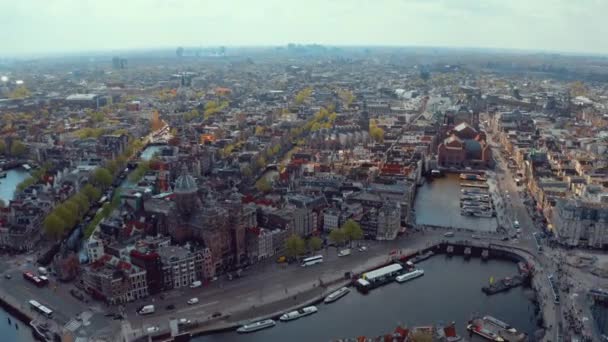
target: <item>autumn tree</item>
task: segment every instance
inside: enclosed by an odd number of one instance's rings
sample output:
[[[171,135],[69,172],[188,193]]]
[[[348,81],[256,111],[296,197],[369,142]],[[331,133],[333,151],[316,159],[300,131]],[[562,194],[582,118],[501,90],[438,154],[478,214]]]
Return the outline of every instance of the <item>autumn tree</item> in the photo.
[[[154,110],[152,114],[151,123],[151,130],[154,131],[160,130],[164,125],[161,119],[158,111]]]
[[[370,124],[369,133],[372,138],[374,141],[379,142],[383,142],[384,140],[384,131],[382,128],[378,127],[375,121],[376,120],[371,120]]]
[[[352,102],[353,102],[354,98],[354,96],[352,92],[348,90],[342,89],[341,88],[338,92],[338,95],[341,100],[342,100],[344,107],[349,107]]]
[[[263,177],[257,181],[255,185],[256,189],[261,192],[266,193],[270,192],[272,189],[272,184],[264,177]]]
[[[300,105],[304,103],[312,94],[313,90],[311,87],[306,87],[297,93],[295,97],[295,104],[299,106]]]
[[[23,85],[20,85],[11,92],[9,93],[9,97],[12,99],[22,99],[31,96],[31,92]]]

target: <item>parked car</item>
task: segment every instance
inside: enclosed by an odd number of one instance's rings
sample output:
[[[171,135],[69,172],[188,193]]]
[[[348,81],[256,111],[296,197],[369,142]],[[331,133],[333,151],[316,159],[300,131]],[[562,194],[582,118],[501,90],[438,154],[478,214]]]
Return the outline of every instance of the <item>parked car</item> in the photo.
[[[367,250],[367,246],[360,246],[358,250],[361,252],[363,252]]]
[[[212,315],[213,318],[216,318],[222,316],[222,313],[220,312],[214,312]]]
[[[170,304],[166,306],[165,309],[168,310],[173,310],[175,309],[175,305],[174,304]]]
[[[194,281],[190,286],[190,288],[197,288],[202,286],[202,282],[198,280],[196,281]]]
[[[196,297],[189,299],[187,302],[188,305],[193,305],[198,303],[199,301],[197,297]]]
[[[146,327],[146,331],[148,334],[158,332],[160,330],[158,326],[151,326],[147,328]]]
[[[187,325],[192,323],[191,320],[185,318],[181,318],[178,320],[178,324],[181,325]]]

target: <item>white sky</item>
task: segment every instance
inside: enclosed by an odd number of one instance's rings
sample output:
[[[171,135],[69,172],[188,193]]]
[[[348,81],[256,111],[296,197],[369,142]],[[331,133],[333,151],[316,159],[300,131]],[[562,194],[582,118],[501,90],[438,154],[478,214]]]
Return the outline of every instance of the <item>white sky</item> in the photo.
[[[480,47],[598,53],[608,54],[608,0],[213,0],[0,0],[0,56],[12,55],[100,50],[188,46],[283,45],[290,42],[341,45],[378,45]]]

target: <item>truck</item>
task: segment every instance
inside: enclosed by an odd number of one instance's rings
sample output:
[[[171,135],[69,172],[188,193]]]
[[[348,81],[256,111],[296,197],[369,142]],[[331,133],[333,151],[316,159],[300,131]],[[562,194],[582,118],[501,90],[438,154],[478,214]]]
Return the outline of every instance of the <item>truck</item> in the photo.
[[[155,312],[155,308],[154,305],[146,305],[144,306],[137,312],[141,315],[151,314]]]
[[[345,250],[341,250],[338,254],[338,256],[343,257],[343,256],[347,256],[351,254],[351,250],[349,249],[343,249]]]

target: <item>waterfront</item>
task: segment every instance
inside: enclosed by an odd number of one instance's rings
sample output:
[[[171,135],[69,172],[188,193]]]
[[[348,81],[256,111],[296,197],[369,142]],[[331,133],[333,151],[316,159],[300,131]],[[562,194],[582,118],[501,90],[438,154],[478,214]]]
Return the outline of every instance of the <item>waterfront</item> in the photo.
[[[23,323],[5,311],[4,309],[0,308],[0,334],[2,337],[1,341],[21,342],[25,342],[33,340],[32,332],[29,326],[27,326]]]
[[[362,335],[375,336],[391,332],[399,324],[410,326],[455,322],[460,335],[466,335],[465,324],[475,314],[482,315],[489,314],[509,323],[519,330],[527,333],[533,342],[536,319],[534,313],[534,306],[530,300],[533,293],[530,289],[518,288],[493,296],[486,296],[481,291],[481,287],[487,283],[490,277],[499,278],[515,274],[517,270],[515,263],[493,259],[485,263],[479,259],[466,260],[459,257],[450,258],[440,255],[419,264],[426,271],[424,276],[403,284],[393,283],[375,290],[364,296],[355,291],[333,304],[328,305],[318,304],[319,313],[290,323],[278,323],[276,327],[247,335],[240,335],[234,332],[230,332],[194,338],[198,342],[265,341],[279,341],[294,340],[292,336],[301,336],[302,340],[319,341],[327,341],[338,338],[355,337]]]
[[[0,178],[0,199],[6,204],[14,198],[15,188],[16,190],[17,185],[27,178],[29,177],[29,173],[23,169],[22,167],[11,169],[6,171],[7,175],[6,178]]]
[[[460,228],[473,229],[481,231],[495,231],[497,227],[497,221],[495,217],[488,218],[464,216],[460,215],[460,180],[458,174],[447,174],[445,177],[435,178],[431,181],[425,182],[418,190],[415,201],[416,221],[417,225],[430,225]]]

